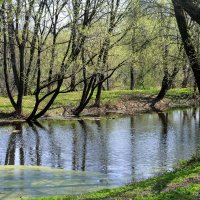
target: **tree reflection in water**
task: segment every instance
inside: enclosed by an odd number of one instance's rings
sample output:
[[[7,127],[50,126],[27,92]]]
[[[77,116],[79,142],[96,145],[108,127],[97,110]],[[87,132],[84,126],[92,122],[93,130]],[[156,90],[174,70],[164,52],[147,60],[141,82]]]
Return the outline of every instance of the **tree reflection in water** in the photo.
[[[16,145],[19,141],[19,148],[18,146],[19,151],[19,155],[20,165],[24,165],[24,150],[22,138],[22,124],[20,123],[18,123],[13,126],[13,130],[11,135],[9,137],[8,145],[5,160],[5,165],[15,165],[15,159],[16,149],[17,145]]]
[[[164,113],[160,112],[152,114],[145,114],[119,118],[108,118],[100,119],[96,118],[88,120],[56,121],[42,121],[41,124],[18,124],[7,126],[1,126],[0,149],[1,156],[0,163],[7,165],[27,165],[46,166],[71,170],[102,172],[108,175],[111,179],[124,178],[125,181],[136,180],[154,175],[158,172],[157,169],[170,169],[179,160],[188,158],[197,151],[200,141],[199,126],[199,109],[192,109],[184,111],[177,111]],[[11,133],[4,133],[7,128]]]

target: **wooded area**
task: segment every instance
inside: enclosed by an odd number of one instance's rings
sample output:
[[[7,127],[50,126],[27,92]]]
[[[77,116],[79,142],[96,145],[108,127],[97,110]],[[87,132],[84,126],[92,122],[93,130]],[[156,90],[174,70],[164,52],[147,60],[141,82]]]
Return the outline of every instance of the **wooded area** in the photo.
[[[0,66],[1,73],[0,88],[0,95],[9,98],[17,116],[21,116],[23,112],[23,103],[26,96],[34,95],[35,99],[34,108],[27,117],[27,121],[35,121],[46,113],[60,93],[68,95],[73,91],[82,91],[82,96],[78,105],[73,111],[73,115],[79,115],[88,104],[95,94],[95,101],[92,106],[100,107],[101,97],[102,90],[146,88],[161,87],[160,92],[154,100],[152,106],[162,99],[170,88],[181,87],[197,87],[200,92],[200,65],[199,61],[200,39],[200,0],[154,0],[150,1],[142,0],[29,0],[3,0],[1,4],[0,20],[1,26],[0,39],[1,43]]]

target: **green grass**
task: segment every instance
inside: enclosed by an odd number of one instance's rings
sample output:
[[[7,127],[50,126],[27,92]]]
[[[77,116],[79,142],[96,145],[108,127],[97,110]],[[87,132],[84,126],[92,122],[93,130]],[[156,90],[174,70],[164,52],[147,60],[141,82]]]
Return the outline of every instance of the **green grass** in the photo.
[[[109,189],[87,194],[85,194],[78,196],[72,196],[52,197],[48,197],[32,198],[35,200],[79,200],[77,199],[86,200],[110,199],[121,200],[128,200],[132,199],[137,200],[195,200],[200,199],[200,157],[195,157],[189,161],[182,164],[172,172],[168,172],[161,175],[157,177],[149,179],[148,180],[135,183],[120,188],[109,190]]]
[[[131,99],[135,100],[139,100],[151,98],[158,94],[159,90],[160,89],[153,88],[155,89],[141,90],[133,90],[135,91],[127,90],[122,90],[104,91],[102,92],[102,96],[101,101],[102,105],[110,104],[113,105],[120,101],[121,100]],[[54,103],[52,107],[52,108],[56,108],[63,107],[67,106],[71,108],[75,108],[78,104],[80,99],[81,99],[81,92],[70,92],[72,93],[63,94],[59,94]],[[193,89],[187,88],[185,89],[175,89],[169,90],[166,96],[166,98],[172,101],[188,100],[193,94]],[[23,104],[23,110],[24,114],[28,114],[32,111],[34,104],[35,101],[34,96],[26,96],[28,97],[24,97]],[[14,111],[11,104],[10,103],[9,99],[4,97],[0,97],[0,112],[10,112]],[[93,103],[95,98],[95,94],[94,94],[90,103],[92,104]],[[44,101],[41,106],[42,108],[45,104],[46,106],[47,101]]]

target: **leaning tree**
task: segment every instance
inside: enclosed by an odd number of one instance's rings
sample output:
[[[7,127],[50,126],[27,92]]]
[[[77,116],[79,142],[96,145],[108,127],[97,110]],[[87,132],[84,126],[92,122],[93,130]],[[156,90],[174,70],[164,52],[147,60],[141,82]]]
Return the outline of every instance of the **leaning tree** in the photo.
[[[172,0],[172,1],[174,7],[174,11],[177,23],[182,40],[184,47],[186,53],[190,63],[190,65],[194,75],[195,81],[197,85],[199,91],[200,93],[200,63],[198,57],[199,56],[195,47],[193,43],[193,41],[189,32],[189,31],[186,20],[186,13],[188,13],[193,20],[200,24],[200,12],[199,1],[189,0]]]

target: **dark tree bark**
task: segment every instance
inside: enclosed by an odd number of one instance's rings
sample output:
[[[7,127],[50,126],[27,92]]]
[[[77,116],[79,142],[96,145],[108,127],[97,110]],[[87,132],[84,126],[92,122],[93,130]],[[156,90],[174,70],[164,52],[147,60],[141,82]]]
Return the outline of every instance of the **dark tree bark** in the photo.
[[[172,0],[174,8],[175,15],[179,30],[184,46],[185,51],[190,62],[190,65],[192,69],[194,75],[198,90],[200,93],[200,66],[197,53],[193,44],[192,40],[188,31],[188,29],[185,16],[184,13],[183,8],[180,3],[182,1],[176,0]]]
[[[167,46],[164,46],[163,60],[164,76],[162,82],[161,88],[159,93],[156,97],[151,104],[151,107],[154,107],[156,103],[162,100],[165,96],[167,92],[172,86],[174,80],[179,70],[178,69],[177,64],[174,65],[176,66],[174,66],[172,74],[169,73],[167,60],[168,54],[168,50]]]
[[[200,5],[198,1],[198,4],[196,0],[196,2],[193,0],[179,0],[179,3],[185,11],[189,14],[192,19],[192,20],[196,21],[200,26]]]
[[[104,74],[99,74],[99,83],[97,87],[97,90],[95,102],[94,106],[96,107],[100,107],[100,103],[102,90],[103,84],[102,80],[104,79]]]
[[[135,74],[134,70],[132,66],[130,66],[130,90],[134,90],[135,84]]]
[[[151,104],[152,107],[154,107],[156,103],[157,103],[162,100],[165,96],[168,90],[171,88],[173,80],[175,76],[175,75],[170,76],[169,73],[165,73],[164,77],[163,78],[161,88],[159,93],[156,97]]]
[[[35,116],[38,109],[40,103],[39,96],[40,92],[39,91],[40,86],[41,72],[41,48],[39,45],[38,49],[37,64],[37,82],[36,86],[35,101],[35,105],[31,113],[27,119],[27,121],[32,121],[30,120],[34,119]]]
[[[19,77],[17,65],[16,58],[16,52],[15,48],[16,50],[15,41],[15,34],[13,18],[11,11],[12,9],[12,4],[10,3],[6,6],[8,7],[7,9],[9,10],[7,18],[8,22],[7,27],[8,31],[9,43],[9,49],[10,53],[11,63],[15,85],[17,88],[18,90],[19,88]],[[4,9],[6,9],[5,6],[5,1],[4,4]],[[6,23],[6,21],[4,22]],[[6,24],[4,25],[6,26]]]
[[[78,40],[80,36],[80,33],[77,31],[79,30],[78,23],[80,8],[80,2],[78,0],[74,0],[76,1],[73,1],[73,11],[72,34],[72,54],[76,54],[75,53],[79,44]],[[71,72],[71,86],[70,84],[71,91],[74,91],[75,89],[76,79],[75,70],[76,64],[74,64]],[[86,7],[84,17],[85,18],[87,17],[89,10],[88,11]],[[88,7],[90,7],[90,2],[88,1],[86,1],[86,6],[89,3]],[[85,19],[83,25],[85,22],[87,27],[87,22],[86,22],[88,19],[87,20]],[[84,30],[84,27],[83,28]]]
[[[90,79],[89,82],[90,83],[85,82],[84,87],[82,94],[82,97],[78,107],[74,110],[71,112],[75,115],[78,116],[85,108],[88,104],[90,100],[91,99],[93,94],[96,87],[96,74],[93,74]]]
[[[74,68],[73,67],[71,77],[71,81],[70,85],[71,91],[75,91],[76,89],[76,76]]]

